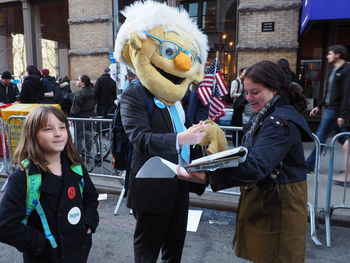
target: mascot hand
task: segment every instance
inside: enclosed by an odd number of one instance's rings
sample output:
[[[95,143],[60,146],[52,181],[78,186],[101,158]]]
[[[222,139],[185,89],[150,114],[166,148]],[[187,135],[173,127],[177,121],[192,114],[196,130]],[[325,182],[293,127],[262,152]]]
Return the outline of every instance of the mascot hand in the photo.
[[[206,124],[210,124],[210,126],[206,128],[206,135],[202,140],[200,143],[201,146],[208,146],[207,151],[206,149],[207,154],[212,154],[214,153],[223,151],[228,149],[228,145],[225,134],[216,123],[210,120],[206,120],[205,122]]]

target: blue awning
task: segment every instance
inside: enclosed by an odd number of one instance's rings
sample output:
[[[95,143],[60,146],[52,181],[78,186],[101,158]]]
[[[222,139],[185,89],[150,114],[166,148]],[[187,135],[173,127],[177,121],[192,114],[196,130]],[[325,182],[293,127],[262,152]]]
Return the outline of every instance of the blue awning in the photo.
[[[302,11],[300,26],[300,32],[302,33],[309,21],[321,20],[350,19],[350,0],[303,0]]]

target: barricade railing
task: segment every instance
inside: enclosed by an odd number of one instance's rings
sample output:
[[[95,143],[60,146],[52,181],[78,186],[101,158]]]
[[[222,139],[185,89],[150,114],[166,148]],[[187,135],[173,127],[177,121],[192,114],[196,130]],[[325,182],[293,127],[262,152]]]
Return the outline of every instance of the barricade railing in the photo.
[[[8,175],[7,166],[8,168],[8,151],[6,145],[6,136],[5,125],[2,118],[0,118],[0,126],[1,140],[2,158],[2,162],[0,162],[0,174],[5,176]],[[0,190],[0,192],[4,191],[5,188],[7,184],[8,179],[6,179]]]
[[[340,137],[345,136],[349,138],[350,132],[345,132],[337,134],[333,137],[329,146],[329,156],[328,169],[327,188],[325,208],[321,211],[325,218],[326,235],[326,239],[327,247],[331,247],[331,217],[335,209],[350,209],[350,204],[346,204],[346,198],[348,182],[347,182],[349,170],[348,168],[349,160],[349,151],[347,151],[346,159],[345,176],[341,202],[340,204],[332,204],[332,191],[333,181],[334,165],[335,157],[334,159],[335,151],[335,145],[337,141]]]
[[[310,200],[308,203],[309,210],[310,226],[310,235],[315,244],[319,246],[323,244],[319,241],[319,240],[316,235],[316,230],[318,227],[317,213],[319,208],[318,205],[319,195],[318,197],[319,191],[319,180],[320,166],[321,146],[322,146],[320,142],[318,137],[314,134],[312,134],[313,136],[315,146],[316,150],[315,161],[315,168],[314,185],[313,197],[314,196],[313,204]]]

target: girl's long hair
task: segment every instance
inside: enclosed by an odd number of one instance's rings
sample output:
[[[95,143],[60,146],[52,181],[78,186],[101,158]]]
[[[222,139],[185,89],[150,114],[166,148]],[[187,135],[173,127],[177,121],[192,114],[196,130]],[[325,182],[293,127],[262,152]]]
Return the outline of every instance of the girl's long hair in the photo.
[[[32,161],[40,170],[45,172],[49,172],[49,169],[47,167],[47,161],[44,156],[44,152],[42,148],[39,144],[37,139],[37,135],[40,129],[46,126],[48,120],[49,114],[53,114],[58,120],[65,124],[68,136],[66,145],[62,153],[66,155],[73,164],[77,164],[81,163],[78,151],[72,140],[71,134],[70,134],[68,121],[66,115],[60,110],[56,108],[51,106],[44,105],[37,108],[30,112],[26,118],[23,123],[22,131],[22,135],[13,157],[13,160],[16,165],[23,169],[22,160],[28,159]]]

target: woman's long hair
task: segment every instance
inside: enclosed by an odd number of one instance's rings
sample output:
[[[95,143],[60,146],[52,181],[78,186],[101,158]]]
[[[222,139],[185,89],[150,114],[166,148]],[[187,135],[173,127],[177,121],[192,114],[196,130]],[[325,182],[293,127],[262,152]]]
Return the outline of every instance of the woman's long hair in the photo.
[[[294,106],[299,112],[303,111],[307,105],[305,96],[302,93],[302,87],[296,83],[292,82],[289,86],[286,86],[285,81],[285,76],[283,71],[280,66],[273,62],[269,61],[261,61],[248,68],[246,72],[245,77],[251,79],[255,83],[260,84],[269,89],[273,91],[277,91],[280,95],[288,100],[289,104]]]
[[[15,164],[23,169],[24,169],[22,162],[25,158],[31,160],[34,164],[38,166],[41,171],[49,172],[47,165],[47,161],[44,156],[44,151],[38,142],[37,135],[40,130],[41,129],[46,126],[48,120],[49,114],[53,114],[58,120],[65,124],[68,136],[66,145],[63,152],[68,158],[72,163],[77,164],[81,163],[80,157],[76,147],[73,143],[71,135],[69,130],[69,126],[67,118],[65,114],[60,110],[56,108],[51,106],[44,105],[35,109],[31,112],[27,116],[23,123],[22,131],[22,135],[14,154],[13,160]]]
[[[84,75],[84,74],[80,76],[80,81],[84,83],[84,86],[88,88],[92,88],[93,87],[93,83],[92,85],[90,78],[86,75]]]

